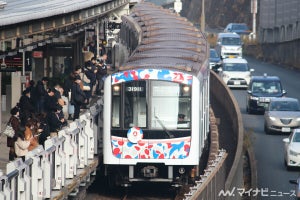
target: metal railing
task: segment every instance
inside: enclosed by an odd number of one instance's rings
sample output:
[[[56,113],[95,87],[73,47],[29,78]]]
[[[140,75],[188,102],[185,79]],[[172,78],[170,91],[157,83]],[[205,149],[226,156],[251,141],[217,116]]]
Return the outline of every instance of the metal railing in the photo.
[[[218,199],[220,191],[224,190],[225,176],[225,167],[224,162],[227,156],[227,154],[224,150],[220,150],[218,154],[215,159],[210,162],[205,170],[204,174],[200,176],[200,180],[195,182],[197,184],[190,188],[190,189],[189,193],[185,194],[185,200],[204,199]]]
[[[98,165],[98,158],[96,154],[97,144],[97,140],[100,129],[98,126],[99,114],[102,107],[100,99],[97,103],[80,115],[79,119],[71,123],[66,127],[58,132],[58,136],[46,139],[44,147],[40,145],[26,155],[24,162],[20,157],[7,164],[7,174],[0,176],[0,199],[9,199],[13,200],[22,199],[65,199],[69,196],[76,196],[80,186],[84,186],[91,181],[90,177],[96,174],[96,169]]]

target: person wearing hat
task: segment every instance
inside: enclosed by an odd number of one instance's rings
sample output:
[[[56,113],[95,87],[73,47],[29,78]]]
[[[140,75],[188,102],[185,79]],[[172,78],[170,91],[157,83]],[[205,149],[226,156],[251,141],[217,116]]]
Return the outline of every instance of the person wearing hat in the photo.
[[[15,133],[15,135],[11,138],[12,137],[7,137],[7,147],[9,147],[10,148],[9,153],[9,161],[13,161],[16,157],[14,146],[14,144],[17,138],[16,137],[16,133],[19,128],[20,124],[19,113],[19,108],[16,106],[12,108],[10,112],[11,116],[9,120],[9,122],[11,125]]]
[[[30,89],[26,88],[22,93],[22,97],[21,95],[19,102],[20,113],[20,117],[21,123],[24,127],[28,119],[32,117],[32,115],[35,111],[34,105],[33,105],[31,100],[30,97]]]

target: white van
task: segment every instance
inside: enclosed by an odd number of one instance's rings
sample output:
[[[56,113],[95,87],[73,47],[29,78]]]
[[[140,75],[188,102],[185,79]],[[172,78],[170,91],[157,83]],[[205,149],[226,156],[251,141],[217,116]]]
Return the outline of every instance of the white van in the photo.
[[[241,58],[225,58],[227,59],[223,59],[222,67],[218,69],[219,73],[220,76],[227,85],[231,88],[247,88],[250,82],[251,76],[251,72],[255,71],[254,70],[249,68],[248,63],[245,59]]]
[[[241,58],[242,56],[242,42],[240,36],[236,33],[219,33],[217,39],[217,43],[215,48],[220,56],[222,57],[220,58],[233,58],[237,57]]]

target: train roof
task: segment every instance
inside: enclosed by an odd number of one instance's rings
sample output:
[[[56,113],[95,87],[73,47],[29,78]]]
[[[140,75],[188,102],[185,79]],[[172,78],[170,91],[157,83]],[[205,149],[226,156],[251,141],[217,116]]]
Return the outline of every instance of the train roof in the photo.
[[[181,50],[179,54],[177,49],[170,49],[167,51],[166,51],[163,49],[159,49],[153,48],[155,49],[149,49],[146,51],[141,51],[128,59],[128,62],[132,62],[133,61],[142,59],[146,58],[150,58],[154,56],[152,55],[156,55],[156,57],[171,57],[185,59],[194,61],[198,61],[201,60],[204,55],[202,54],[200,54],[192,50],[184,49]]]
[[[155,68],[167,68],[180,70],[197,74],[201,71],[206,71],[208,68],[209,49],[207,40],[204,34],[199,31],[193,24],[186,19],[171,11],[154,5],[147,2],[141,2],[133,8],[129,18],[134,20],[141,30],[141,40],[126,62],[118,69],[123,70],[142,68],[146,68],[150,67]]]

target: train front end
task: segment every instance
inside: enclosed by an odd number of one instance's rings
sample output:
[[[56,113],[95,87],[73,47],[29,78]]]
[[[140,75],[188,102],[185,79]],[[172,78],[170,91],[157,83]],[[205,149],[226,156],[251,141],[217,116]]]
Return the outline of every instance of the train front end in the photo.
[[[104,91],[104,106],[103,141],[103,159],[106,175],[112,179],[115,184],[125,186],[129,185],[133,182],[143,181],[152,182],[168,182],[180,185],[190,177],[194,169],[199,165],[200,117],[200,113],[201,106],[199,106],[200,86],[199,80],[191,75],[180,71],[176,71],[165,69],[137,69],[133,70],[123,71],[113,74],[106,79]]]

